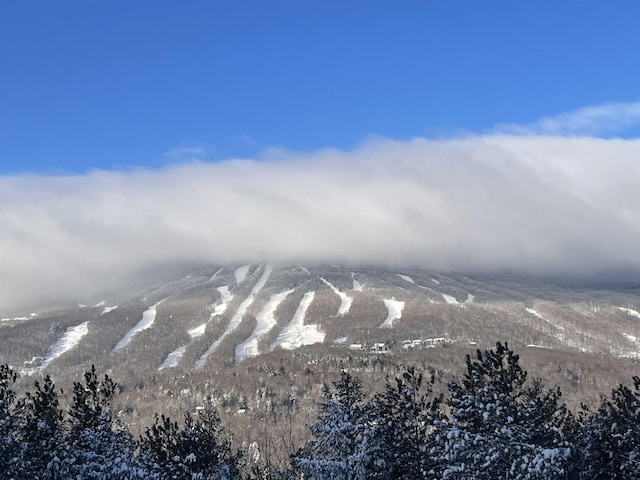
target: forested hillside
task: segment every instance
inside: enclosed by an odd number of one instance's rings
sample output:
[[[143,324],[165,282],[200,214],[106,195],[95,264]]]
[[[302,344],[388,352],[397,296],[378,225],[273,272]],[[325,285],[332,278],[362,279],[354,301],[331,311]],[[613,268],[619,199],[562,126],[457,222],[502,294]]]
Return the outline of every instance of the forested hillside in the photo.
[[[7,365],[0,366],[0,470],[6,479],[256,479],[260,478],[285,479],[564,479],[637,478],[640,473],[639,451],[640,435],[640,377],[631,378],[631,386],[619,385],[594,408],[569,409],[564,403],[560,389],[530,376],[520,364],[519,356],[505,344],[497,343],[495,347],[466,357],[465,368],[442,390],[433,369],[407,366],[377,390],[368,390],[357,375],[343,369],[338,380],[325,385],[319,402],[315,420],[308,425],[308,438],[296,445],[295,437],[283,435],[280,441],[291,441],[289,459],[272,455],[266,446],[242,441],[236,424],[222,421],[214,405],[207,404],[174,420],[164,412],[156,412],[155,421],[135,436],[112,406],[122,388],[108,375],[100,376],[93,367],[67,393],[60,390],[48,375],[34,383],[32,391],[19,393],[15,390],[17,373]],[[290,398],[290,408],[295,409],[296,398]],[[292,421],[291,416],[281,418],[281,422]],[[281,432],[287,432],[287,425],[280,425]]]

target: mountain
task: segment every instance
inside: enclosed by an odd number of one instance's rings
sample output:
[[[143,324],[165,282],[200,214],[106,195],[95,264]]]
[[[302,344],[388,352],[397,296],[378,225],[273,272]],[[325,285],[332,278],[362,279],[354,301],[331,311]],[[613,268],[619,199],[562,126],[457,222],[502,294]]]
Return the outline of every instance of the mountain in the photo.
[[[48,373],[62,383],[75,379],[92,364],[140,392],[150,388],[171,385],[173,390],[188,390],[196,384],[229,383],[237,390],[240,377],[255,369],[258,385],[264,384],[263,373],[285,368],[319,372],[315,384],[357,360],[363,371],[374,372],[379,367],[378,379],[393,373],[388,365],[411,362],[431,366],[448,376],[460,370],[465,354],[507,340],[530,364],[531,373],[563,386],[563,390],[595,399],[618,381],[628,380],[640,354],[640,289],[629,284],[606,287],[570,286],[505,276],[460,274],[333,265],[279,265],[250,264],[201,267],[175,278],[122,294],[96,299],[89,305],[81,304],[0,319],[0,362],[15,366],[27,381]],[[386,351],[384,364],[375,350]],[[196,400],[181,402],[190,409]]]

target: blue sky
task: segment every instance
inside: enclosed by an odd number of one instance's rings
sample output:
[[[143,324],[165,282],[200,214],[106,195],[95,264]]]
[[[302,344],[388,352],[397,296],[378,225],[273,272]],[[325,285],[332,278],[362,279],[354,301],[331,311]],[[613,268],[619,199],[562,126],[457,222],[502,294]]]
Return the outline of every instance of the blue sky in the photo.
[[[576,279],[640,279],[640,65],[638,61],[640,2],[573,0],[311,1],[11,0],[0,2],[0,312],[67,298],[87,303],[106,289],[119,289],[165,267],[237,263],[338,263],[426,269],[439,271],[508,273]]]
[[[269,146],[307,152],[329,147],[350,151],[373,134],[398,140],[414,137],[441,138],[468,132],[483,133],[503,124],[530,125],[542,118],[608,102],[633,103],[639,99],[640,69],[638,60],[640,3],[629,1],[312,1],[306,2],[262,1],[62,0],[40,1],[24,0],[0,2],[0,175],[28,173],[51,175],[80,174],[96,168],[113,170],[162,166],[193,157],[216,161],[232,157],[254,157]],[[633,136],[638,132],[628,128],[595,134]]]

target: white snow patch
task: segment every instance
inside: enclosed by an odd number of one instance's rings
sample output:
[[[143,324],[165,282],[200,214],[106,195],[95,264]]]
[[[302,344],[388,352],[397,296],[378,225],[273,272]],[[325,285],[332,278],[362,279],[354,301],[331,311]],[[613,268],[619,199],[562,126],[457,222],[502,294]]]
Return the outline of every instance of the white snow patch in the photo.
[[[181,346],[169,354],[167,357],[158,369],[158,370],[162,370],[166,368],[172,368],[177,366],[179,361],[183,355],[186,350],[187,346]]]
[[[638,311],[628,308],[618,307],[619,309],[620,310],[626,313],[631,316],[638,318],[640,318],[640,314]]]
[[[1,322],[18,321],[24,321],[29,320],[37,316],[37,313],[32,313],[28,316],[17,317],[9,318],[4,318],[0,319]]]
[[[440,281],[437,280],[431,277],[430,277],[433,283],[437,285],[440,285]]]
[[[622,332],[623,336],[628,340],[632,342],[637,343],[637,337],[627,333]]]
[[[271,350],[278,346],[288,350],[292,350],[307,345],[324,342],[325,333],[321,332],[318,325],[304,325],[304,321],[306,313],[314,298],[315,292],[311,291],[305,293],[291,321],[287,326],[280,334],[272,346]]]
[[[343,292],[339,290],[332,284],[328,281],[322,277],[319,278],[336,294],[340,297],[341,303],[339,307],[337,315],[339,316],[344,315],[349,311],[352,303],[352,299]]]
[[[287,291],[272,295],[270,299],[256,317],[256,326],[250,337],[236,347],[235,355],[237,360],[241,361],[248,357],[256,356],[259,354],[258,347],[258,342],[261,337],[272,329],[277,323],[274,315],[277,308],[287,296],[295,291],[293,288]]]
[[[105,307],[101,313],[101,316],[106,314],[118,308],[118,305],[114,305],[116,306]]]
[[[301,270],[307,274],[310,275],[310,271],[308,269],[301,265],[298,265],[298,266],[300,269]]]
[[[347,336],[342,336],[344,337],[340,337],[336,339],[335,339],[333,343],[336,344],[342,344],[346,343],[346,342],[348,338]]]
[[[233,297],[229,290],[229,286],[222,286],[217,288],[217,290],[221,295],[221,303],[215,306],[214,311],[211,315],[211,317],[219,316],[226,312],[229,303]]]
[[[353,285],[352,289],[355,291],[357,291],[362,292],[363,290],[362,286],[359,281],[355,278],[355,273],[351,272],[352,281]]]
[[[414,280],[409,276],[407,275],[401,274],[397,274],[399,277],[406,281],[410,283],[415,284]]]
[[[140,321],[120,340],[114,349],[114,351],[118,351],[122,349],[128,345],[136,334],[151,327],[155,320],[157,312],[157,307],[162,302],[159,302],[143,312],[143,315]]]
[[[80,341],[88,332],[88,320],[76,326],[69,327],[61,337],[49,350],[44,360],[39,368],[44,369],[49,363],[76,346]]]
[[[192,339],[194,339],[204,335],[206,328],[207,325],[208,324],[204,323],[202,324],[187,331],[187,332],[191,338]]]
[[[534,309],[530,308],[526,308],[526,311],[531,314],[541,319],[546,320],[541,314]]]
[[[392,327],[394,321],[401,318],[402,313],[405,303],[404,301],[398,301],[394,299],[382,299],[388,311],[388,315],[385,320],[380,326],[380,328],[388,328]]]
[[[266,283],[273,269],[272,265],[267,265],[262,275],[251,291],[249,295],[240,305],[237,311],[232,318],[224,333],[216,340],[198,360],[195,365],[196,369],[202,368],[211,354],[214,353],[224,338],[234,332],[240,324],[248,308],[254,301],[257,294],[259,293]]]
[[[106,301],[104,300],[94,305],[94,308],[99,307],[101,307],[105,305],[106,303]]]
[[[529,344],[525,347],[532,348],[547,349],[551,347],[549,347],[544,346],[535,344]]]
[[[211,282],[215,280],[218,274],[220,274],[224,269],[224,267],[223,267],[219,269],[218,269],[212,276],[209,280],[209,282]]]
[[[236,269],[234,272],[236,283],[239,284],[244,281],[247,276],[251,264],[247,264]]]
[[[475,298],[475,296],[469,293],[467,293],[467,299],[463,302],[466,303],[473,303]]]
[[[459,304],[459,303],[455,297],[445,294],[441,293],[443,294],[441,294],[444,299],[446,303],[451,304]]]

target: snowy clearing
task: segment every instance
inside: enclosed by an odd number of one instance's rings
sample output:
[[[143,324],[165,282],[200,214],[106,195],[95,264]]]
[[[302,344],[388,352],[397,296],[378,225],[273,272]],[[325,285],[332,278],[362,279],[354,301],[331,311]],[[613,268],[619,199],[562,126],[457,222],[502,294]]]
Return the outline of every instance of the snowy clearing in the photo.
[[[36,313],[32,313],[28,316],[18,317],[8,318],[4,318],[0,319],[0,322],[19,321],[24,321],[29,320],[37,316],[37,314]]]
[[[355,291],[357,291],[362,292],[363,290],[362,286],[359,281],[355,278],[355,273],[351,272],[352,281],[353,285],[352,289]]]
[[[114,305],[116,306],[105,307],[101,313],[100,316],[104,315],[108,313],[117,309],[118,307],[118,305]]]
[[[208,324],[204,323],[202,324],[187,331],[187,332],[192,339],[194,339],[204,335],[206,328],[207,325]]]
[[[220,316],[226,312],[229,303],[233,297],[229,290],[229,286],[222,286],[217,288],[217,290],[221,295],[221,303],[215,306],[214,311],[211,315],[211,318],[216,316]]]
[[[469,293],[467,293],[467,299],[463,302],[466,303],[473,303],[475,299],[475,296]]]
[[[259,355],[258,344],[260,337],[269,332],[277,323],[274,315],[277,308],[285,299],[285,298],[296,290],[291,289],[280,293],[272,295],[270,299],[260,312],[256,317],[256,325],[250,337],[236,347],[235,355],[237,360],[241,361],[248,357]]]
[[[455,297],[445,294],[441,293],[443,294],[441,294],[447,304],[459,304],[459,303]]]
[[[410,283],[415,284],[414,280],[409,276],[407,275],[401,274],[397,274],[399,277],[406,281]]]
[[[618,307],[618,309],[626,313],[631,316],[638,318],[640,318],[640,314],[638,311],[628,308]]]
[[[324,333],[320,331],[318,325],[304,325],[304,321],[306,313],[314,298],[315,292],[312,291],[305,293],[291,321],[287,326],[280,334],[270,349],[272,350],[278,346],[284,349],[291,350],[307,345],[323,342],[325,337]]]
[[[319,278],[336,294],[340,297],[341,303],[338,310],[337,316],[345,315],[350,309],[352,303],[352,299],[343,292],[339,290],[332,284],[322,277]]]
[[[76,346],[80,341],[88,332],[88,320],[78,325],[67,328],[66,332],[61,337],[49,350],[44,360],[39,368],[44,369],[49,363]]]
[[[158,302],[147,310],[143,312],[142,319],[120,340],[114,349],[114,351],[118,351],[122,349],[128,345],[136,334],[151,327],[155,320],[157,312],[157,307],[162,302]]]
[[[347,336],[345,336],[335,339],[333,343],[336,344],[342,344],[346,343],[346,342],[348,338]]]
[[[298,265],[299,268],[308,275],[310,275],[310,271],[308,269],[301,265]]]
[[[186,350],[187,346],[181,346],[169,354],[167,357],[158,369],[159,371],[168,368],[172,368],[177,366],[179,361],[183,355]]]
[[[382,299],[388,311],[388,315],[384,321],[380,326],[380,328],[388,328],[392,327],[394,321],[401,318],[402,313],[405,303],[404,301],[398,301],[394,299]]]
[[[224,269],[224,267],[223,267],[219,269],[218,269],[212,276],[209,280],[209,282],[211,282],[215,280],[218,274],[220,274]]]
[[[251,291],[249,295],[240,305],[237,311],[232,318],[225,331],[207,350],[197,361],[195,365],[196,369],[202,368],[211,354],[214,353],[224,338],[225,338],[236,330],[240,324],[248,308],[254,301],[256,296],[262,289],[266,283],[273,269],[272,265],[267,265],[262,275]]]
[[[236,280],[236,283],[239,284],[245,280],[247,276],[251,264],[247,264],[238,268],[234,271],[234,275]]]

